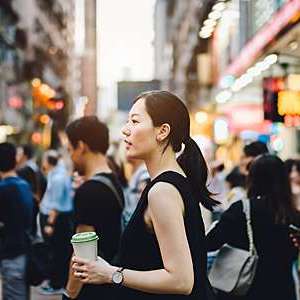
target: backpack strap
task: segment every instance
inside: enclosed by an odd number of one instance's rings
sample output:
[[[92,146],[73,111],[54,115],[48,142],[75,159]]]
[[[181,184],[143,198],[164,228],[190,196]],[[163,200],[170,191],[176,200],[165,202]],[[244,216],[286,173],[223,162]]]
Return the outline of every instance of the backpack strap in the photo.
[[[101,183],[108,187],[114,195],[118,202],[118,203],[122,209],[123,207],[123,202],[119,193],[115,187],[111,180],[104,176],[100,175],[96,175],[91,178],[90,179]]]

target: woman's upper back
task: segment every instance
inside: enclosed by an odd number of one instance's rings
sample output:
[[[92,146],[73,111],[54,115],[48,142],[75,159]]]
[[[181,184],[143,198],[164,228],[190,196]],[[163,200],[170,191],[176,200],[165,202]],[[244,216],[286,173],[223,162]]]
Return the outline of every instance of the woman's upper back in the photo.
[[[158,182],[166,182],[171,184],[177,188],[182,198],[184,205],[184,221],[187,238],[192,256],[194,272],[194,288],[192,294],[188,297],[192,298],[202,296],[202,299],[206,299],[205,293],[206,281],[206,249],[205,244],[204,226],[198,202],[193,196],[190,184],[185,177],[175,172],[169,171],[161,174],[152,181],[146,188],[143,193],[137,208],[133,216],[124,232],[121,243],[121,247],[119,261],[120,266],[138,270],[152,270],[164,268],[157,238],[152,230],[145,224],[144,217],[145,212],[148,205],[148,193],[153,185]],[[147,294],[127,289],[127,291],[136,297],[140,296],[144,296]],[[162,295],[163,299],[171,299],[181,297],[185,298],[188,296],[182,296]],[[160,295],[152,296],[156,299]]]

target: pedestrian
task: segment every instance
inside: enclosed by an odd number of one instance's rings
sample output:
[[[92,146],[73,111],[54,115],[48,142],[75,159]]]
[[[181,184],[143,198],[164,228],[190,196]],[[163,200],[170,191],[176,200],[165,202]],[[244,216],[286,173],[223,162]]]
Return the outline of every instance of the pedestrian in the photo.
[[[299,213],[300,211],[300,160],[298,159],[289,159],[285,161],[285,164],[289,179],[291,187],[292,194],[294,203],[294,207]]]
[[[240,173],[239,167],[234,167],[225,178],[225,181],[228,186],[229,191],[226,197],[227,203],[227,207],[236,202],[244,198],[245,198],[246,194],[245,186],[246,182],[246,176]]]
[[[298,159],[288,159],[285,161],[285,165],[289,180],[291,188],[293,203],[294,208],[299,217],[299,221],[298,224],[300,224],[300,160]],[[299,286],[300,286],[299,277],[300,266],[299,261],[299,256],[294,262],[294,280],[298,289],[298,295],[299,295],[297,299],[300,299],[300,294],[299,296],[300,291]],[[297,232],[291,230],[291,234],[290,236],[293,241],[294,241],[294,245],[298,248],[300,248],[299,245],[300,230],[295,231]]]
[[[295,300],[295,288],[292,273],[292,264],[297,255],[297,250],[294,246],[289,238],[289,224],[295,222],[296,218],[292,202],[290,187],[284,164],[276,155],[264,154],[253,160],[251,164],[248,177],[247,192],[250,203],[250,211],[254,242],[258,257],[258,263],[257,268],[253,282],[246,296],[237,297],[220,291],[217,300],[254,300],[263,299],[282,300],[284,299]],[[227,244],[233,247],[249,250],[249,242],[247,234],[247,230],[246,219],[244,214],[242,201],[237,201],[230,206],[228,210],[224,212],[219,222],[209,232],[207,236],[207,244],[209,252],[219,249],[222,245]]]
[[[243,175],[247,176],[252,161],[258,156],[265,153],[268,153],[269,151],[266,144],[260,141],[254,141],[244,146],[242,154],[240,160],[240,171]]]
[[[150,178],[148,172],[144,163],[142,160],[134,159],[130,160],[129,158],[128,163],[132,168],[130,179],[127,186],[124,191],[125,197],[125,203],[124,208],[122,214],[122,230],[124,231],[132,216],[136,208],[142,193],[147,184],[150,182]]]
[[[127,157],[131,159],[139,159],[144,160],[152,182],[145,188],[138,205],[122,236],[121,245],[117,263],[112,265],[100,257],[96,262],[88,261],[75,256],[73,268],[74,275],[84,283],[103,284],[114,284],[114,299],[204,299],[208,299],[208,294],[210,290],[206,274],[206,252],[204,226],[199,205],[199,201],[210,210],[216,202],[210,198],[210,193],[206,187],[207,175],[207,167],[201,152],[194,140],[190,136],[190,118],[186,107],[178,97],[166,91],[150,91],[142,94],[136,98],[129,114],[129,118],[122,131],[125,137]],[[184,143],[184,151],[176,160],[176,153],[180,152]]]
[[[35,152],[33,146],[29,144],[24,144],[17,147],[17,174],[22,178],[28,182],[32,189],[36,202],[39,204],[45,191],[47,183],[45,178],[36,162],[35,157]]]
[[[0,183],[0,264],[0,272],[2,279],[2,300],[25,300],[29,299],[29,287],[26,282],[26,267],[27,253],[29,249],[29,236],[31,232],[31,226],[33,211],[33,195],[27,182],[16,175],[16,149],[14,145],[10,143],[0,143],[0,175],[2,179]]]
[[[26,181],[30,186],[34,196],[34,209],[32,229],[32,235],[36,236],[38,232],[38,221],[39,205],[42,198],[46,189],[47,183],[46,179],[37,164],[35,160],[34,153],[34,149],[32,145],[28,144],[24,144],[17,147],[17,174]]]
[[[75,192],[74,204],[75,206],[75,217],[76,233],[93,231],[99,236],[98,254],[111,263],[115,257],[119,248],[120,237],[121,233],[121,215],[124,203],[123,194],[121,185],[116,176],[109,167],[106,155],[109,145],[109,132],[107,126],[101,122],[94,116],[88,116],[75,120],[69,124],[66,129],[66,133],[69,141],[68,149],[76,171],[82,176],[83,182]],[[64,298],[75,298],[85,300],[90,300],[107,299],[110,291],[110,286],[83,285],[70,273]],[[103,177],[110,182],[111,187],[98,180],[99,177]],[[119,196],[117,199],[115,192]],[[113,187],[114,191],[110,188]]]
[[[39,292],[44,295],[49,295],[62,294],[64,286],[66,282],[68,274],[68,267],[72,249],[70,244],[70,240],[73,232],[73,205],[71,179],[57,151],[55,150],[50,150],[45,152],[42,162],[42,166],[43,170],[47,176],[47,187],[40,205],[40,221],[42,234],[45,241],[49,247],[49,280],[48,284],[41,286]]]
[[[212,222],[214,222],[220,219],[220,217],[227,206],[226,200],[226,196],[228,192],[228,189],[225,180],[225,178],[227,174],[224,163],[220,161],[217,160],[211,163],[211,174],[212,178],[209,181],[209,188],[215,199],[221,203],[221,205],[220,205],[213,210],[212,215]]]

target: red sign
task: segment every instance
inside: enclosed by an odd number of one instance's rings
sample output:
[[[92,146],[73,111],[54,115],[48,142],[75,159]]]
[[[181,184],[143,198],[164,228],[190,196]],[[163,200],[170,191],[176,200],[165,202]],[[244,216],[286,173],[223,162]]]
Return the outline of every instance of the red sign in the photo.
[[[239,56],[230,64],[226,70],[224,75],[233,75],[237,76],[244,72],[253,62],[257,58],[261,52],[276,36],[283,28],[287,26],[290,21],[294,16],[300,12],[300,0],[291,0],[282,7],[271,19],[246,45],[242,50]]]

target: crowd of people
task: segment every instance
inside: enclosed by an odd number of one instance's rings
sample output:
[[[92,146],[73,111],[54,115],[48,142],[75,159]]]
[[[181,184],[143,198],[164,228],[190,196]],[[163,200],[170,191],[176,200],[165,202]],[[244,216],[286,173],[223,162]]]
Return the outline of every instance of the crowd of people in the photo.
[[[65,299],[95,300],[100,299],[187,299],[252,300],[269,299],[276,300],[299,300],[298,269],[297,265],[300,218],[300,160],[290,159],[283,161],[269,150],[266,144],[256,141],[244,146],[239,165],[227,172],[223,163],[213,164],[211,174],[199,147],[190,135],[190,122],[188,110],[178,97],[166,91],[150,91],[142,94],[136,98],[122,131],[124,139],[127,162],[130,167],[130,178],[125,180],[124,169],[108,156],[109,140],[109,131],[106,125],[94,116],[86,116],[69,123],[65,129],[68,142],[68,153],[73,169],[68,168],[63,155],[57,150],[44,151],[39,161],[32,145],[17,145],[7,142],[0,144],[0,268],[3,300],[29,300],[28,263],[29,251],[32,241],[39,237],[45,246],[47,262],[44,279],[38,290],[43,295],[59,294]],[[218,289],[208,279],[210,268],[217,260],[221,248],[225,245],[249,251],[250,243],[259,259],[249,289],[242,295]],[[100,237],[98,241],[98,259],[93,262],[73,255],[70,241],[73,233],[94,232]],[[202,215],[202,206],[212,211],[213,225],[206,233]],[[249,241],[249,224],[245,215],[244,201],[249,204],[253,240]],[[214,254],[207,264],[207,251]]]

